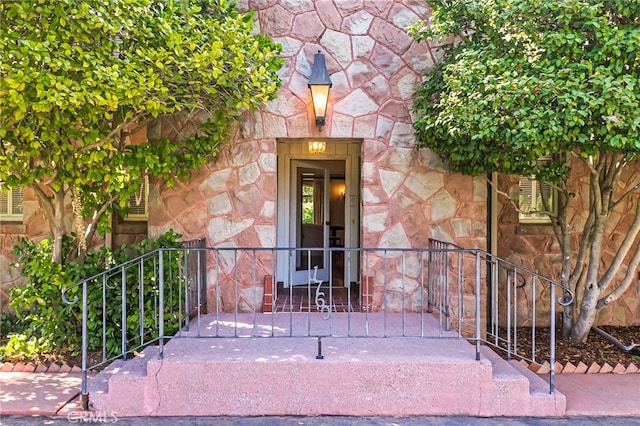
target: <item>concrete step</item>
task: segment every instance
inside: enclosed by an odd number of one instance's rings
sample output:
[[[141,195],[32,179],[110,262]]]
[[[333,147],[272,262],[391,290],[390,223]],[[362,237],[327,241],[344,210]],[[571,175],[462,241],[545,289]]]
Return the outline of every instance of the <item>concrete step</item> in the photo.
[[[121,407],[124,411],[137,410],[140,403],[143,399],[144,393],[152,390],[147,387],[148,382],[147,377],[149,360],[158,356],[159,350],[157,346],[149,346],[133,358],[125,361],[120,359],[114,361],[105,369],[89,380],[88,385],[88,391],[90,395],[90,403],[93,410],[106,413],[106,408],[115,405]]]
[[[163,359],[156,357],[128,361],[136,366],[115,365],[108,373],[108,390],[96,388],[101,394],[89,396],[94,410],[115,414],[119,417],[133,416],[232,415],[236,416],[295,415],[406,416],[425,415],[517,416],[550,415],[531,411],[543,405],[530,400],[529,380],[505,361],[484,351],[480,361],[475,361],[475,348],[463,339],[371,338],[322,338],[322,359],[317,359],[319,339],[307,337],[285,338],[196,338],[174,339],[166,345]],[[557,410],[552,415],[564,415]]]
[[[526,377],[519,373],[507,362],[487,346],[481,346],[480,352],[482,357],[490,361],[492,366],[492,389],[491,398],[488,398],[489,406],[483,407],[485,415],[510,416],[526,416],[530,414],[530,393],[529,382]]]
[[[531,402],[531,406],[530,410],[537,416],[545,417],[554,416],[564,416],[566,412],[566,396],[556,389],[554,394],[550,394],[550,388],[548,383],[544,379],[515,360],[508,362],[517,371],[528,379],[530,387]]]
[[[549,391],[549,385],[543,379],[524,367],[517,361],[506,361],[489,347],[481,346],[481,356],[489,360],[492,364],[493,380],[493,397],[492,402],[493,406],[489,411],[495,413],[492,415],[511,416],[564,416],[566,409],[566,400],[564,395],[557,391],[552,396]]]

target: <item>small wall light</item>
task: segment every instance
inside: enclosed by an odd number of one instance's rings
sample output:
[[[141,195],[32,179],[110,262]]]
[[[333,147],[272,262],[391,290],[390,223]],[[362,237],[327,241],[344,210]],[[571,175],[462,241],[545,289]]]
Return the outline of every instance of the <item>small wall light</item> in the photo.
[[[322,141],[309,141],[308,144],[308,150],[310,154],[321,154],[325,153],[326,149],[326,142]]]
[[[329,92],[332,85],[326,66],[325,57],[319,50],[318,53],[314,55],[314,61],[311,74],[308,85],[311,93],[314,111],[316,125],[318,126],[319,132],[325,123],[327,103],[328,103]]]

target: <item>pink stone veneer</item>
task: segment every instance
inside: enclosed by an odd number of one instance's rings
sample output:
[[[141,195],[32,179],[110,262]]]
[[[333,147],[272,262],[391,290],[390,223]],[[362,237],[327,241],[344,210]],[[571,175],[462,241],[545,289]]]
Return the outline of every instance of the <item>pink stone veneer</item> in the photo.
[[[362,181],[362,210],[361,245],[365,247],[426,247],[429,237],[450,240],[467,247],[484,247],[486,243],[485,197],[482,180],[447,173],[434,154],[416,150],[411,123],[412,89],[427,67],[435,62],[434,50],[425,42],[417,43],[407,35],[404,27],[429,15],[427,3],[405,0],[392,2],[360,1],[247,1],[239,3],[241,9],[255,8],[259,30],[282,44],[285,65],[280,74],[283,83],[277,98],[254,114],[248,114],[215,162],[197,170],[192,179],[170,189],[160,188],[150,201],[149,233],[156,236],[171,227],[188,239],[204,236],[209,246],[269,247],[276,245],[276,139],[285,141],[289,138],[340,138],[361,141]],[[326,124],[320,133],[315,125],[307,84],[314,53],[323,51],[334,84],[331,91]],[[268,272],[262,270],[259,283]],[[232,300],[222,300],[225,306]]]

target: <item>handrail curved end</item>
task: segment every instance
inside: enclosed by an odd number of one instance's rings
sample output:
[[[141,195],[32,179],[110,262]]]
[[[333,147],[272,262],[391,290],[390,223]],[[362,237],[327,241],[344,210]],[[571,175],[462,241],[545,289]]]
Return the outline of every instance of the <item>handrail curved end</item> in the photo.
[[[562,306],[565,307],[571,305],[574,301],[575,297],[573,293],[571,291],[564,289],[565,295],[562,296],[557,299],[557,303]],[[568,294],[568,300],[567,297],[567,292]]]
[[[62,292],[62,299],[65,304],[72,305],[78,303],[79,300],[78,295],[74,295],[74,297],[72,301],[68,299],[66,292],[71,288],[64,288]]]

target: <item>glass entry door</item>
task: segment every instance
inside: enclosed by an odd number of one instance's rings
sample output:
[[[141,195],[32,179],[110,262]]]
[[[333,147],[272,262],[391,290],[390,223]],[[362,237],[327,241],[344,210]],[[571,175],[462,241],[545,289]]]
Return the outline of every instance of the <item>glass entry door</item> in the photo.
[[[329,168],[323,165],[321,161],[291,160],[291,214],[290,229],[291,246],[304,249],[295,252],[295,262],[292,262],[292,285],[306,284],[310,282],[310,277],[320,281],[327,281],[329,277],[329,252],[324,250],[329,247],[329,226],[330,222],[329,193]]]

